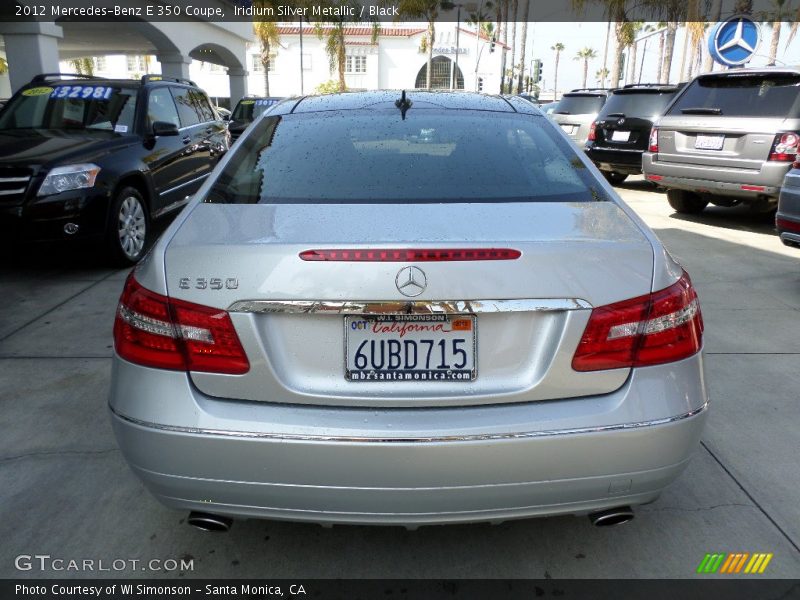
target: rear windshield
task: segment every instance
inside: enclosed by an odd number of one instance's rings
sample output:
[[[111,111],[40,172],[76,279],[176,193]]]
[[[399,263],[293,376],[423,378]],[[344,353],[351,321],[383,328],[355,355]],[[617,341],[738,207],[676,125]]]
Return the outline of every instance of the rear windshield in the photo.
[[[702,77],[692,82],[669,111],[668,115],[701,114],[705,116],[764,117],[800,118],[800,75],[790,74],[753,74],[737,75]]]
[[[262,99],[244,99],[237,104],[232,115],[232,120],[247,122],[251,122],[270,107],[280,101],[280,98],[266,98]]]
[[[564,95],[561,99],[553,112],[556,114],[595,114],[600,110],[606,100],[606,96],[588,95]]]
[[[675,92],[671,91],[667,92],[647,91],[627,92],[621,91],[612,94],[604,106],[600,114],[601,118],[610,114],[622,114],[629,118],[633,117],[653,120],[663,112],[669,102],[674,96]]]
[[[91,130],[106,130],[123,134],[132,133],[136,106],[137,89],[93,83],[34,87],[26,89],[12,99],[0,117],[0,130],[19,129]]]
[[[541,117],[522,114],[412,109],[402,119],[400,111],[337,111],[265,117],[248,136],[239,142],[232,157],[209,192],[206,202],[237,203],[382,203],[545,201],[582,201],[605,200],[603,193],[568,142],[552,131],[552,125]]]

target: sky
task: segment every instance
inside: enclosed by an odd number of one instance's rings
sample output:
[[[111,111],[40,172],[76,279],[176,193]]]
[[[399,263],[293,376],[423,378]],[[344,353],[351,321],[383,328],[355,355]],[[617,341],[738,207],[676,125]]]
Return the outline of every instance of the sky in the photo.
[[[545,90],[551,90],[553,86],[555,52],[549,48],[559,41],[565,45],[560,61],[558,86],[560,92],[582,86],[583,63],[572,59],[583,47],[593,48],[599,57],[590,61],[588,87],[596,87],[595,73],[603,66],[602,59],[606,36],[607,23],[597,22],[570,22],[562,23],[540,22],[528,24],[528,46],[526,50],[527,60],[538,58],[543,60],[543,81]],[[789,24],[783,24],[777,59],[787,64],[800,65],[800,32],[787,49],[785,43],[789,33]],[[642,82],[654,82],[657,70],[659,35],[648,38]],[[756,56],[748,66],[761,66],[766,64],[772,32],[770,26],[762,25],[761,41],[756,53],[765,56]],[[682,27],[677,34],[670,81],[677,82],[683,48],[684,35]],[[637,64],[641,62],[644,45],[644,40],[638,46]],[[609,45],[609,56],[613,50],[613,29],[612,25],[612,40]],[[611,57],[607,68],[611,69]]]

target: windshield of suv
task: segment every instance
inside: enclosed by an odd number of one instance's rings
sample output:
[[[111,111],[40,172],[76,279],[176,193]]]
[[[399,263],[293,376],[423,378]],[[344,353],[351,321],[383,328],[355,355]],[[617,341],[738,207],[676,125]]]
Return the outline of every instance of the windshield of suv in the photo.
[[[605,95],[570,95],[568,94],[563,96],[554,110],[554,114],[593,114],[598,112],[603,105],[606,99]]]
[[[635,91],[618,91],[612,94],[600,112],[599,119],[611,114],[622,114],[629,118],[641,118],[653,120],[662,113],[669,102],[674,96],[675,91],[648,91],[639,90]]]
[[[260,99],[243,99],[236,106],[232,115],[232,120],[249,123],[253,121],[271,106],[279,102],[281,98],[264,98]]]
[[[22,129],[89,130],[104,130],[124,134],[133,131],[137,89],[87,83],[78,85],[60,85],[36,87],[26,89],[12,99],[0,117],[0,130]]]
[[[234,154],[209,191],[206,201],[218,203],[412,203],[544,201],[590,201],[607,199],[568,141],[561,138],[543,118],[526,115],[467,111],[411,110],[402,119],[400,111],[336,111],[264,117],[250,134],[235,146]]]
[[[748,73],[746,74],[730,74],[701,77],[692,82],[669,111],[669,115],[701,114],[705,116],[764,117],[800,118],[800,74],[784,73]]]

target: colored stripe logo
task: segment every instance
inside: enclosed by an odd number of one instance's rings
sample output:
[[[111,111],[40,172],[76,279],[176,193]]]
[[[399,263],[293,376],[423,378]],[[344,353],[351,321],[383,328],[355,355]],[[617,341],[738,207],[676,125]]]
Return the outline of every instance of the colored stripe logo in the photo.
[[[696,572],[700,574],[760,574],[764,573],[769,563],[773,557],[773,553],[755,553],[739,552],[737,553],[707,553],[697,568]]]

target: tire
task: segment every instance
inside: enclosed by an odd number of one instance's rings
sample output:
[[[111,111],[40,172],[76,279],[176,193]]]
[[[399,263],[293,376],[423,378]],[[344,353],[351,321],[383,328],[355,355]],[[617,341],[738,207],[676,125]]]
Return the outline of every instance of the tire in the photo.
[[[708,204],[708,200],[703,199],[700,195],[683,190],[669,189],[667,192],[667,198],[670,205],[676,212],[683,214],[700,214]]]
[[[143,257],[147,250],[150,234],[150,220],[147,206],[140,192],[133,187],[127,186],[119,190],[112,203],[106,235],[106,245],[111,263],[116,266],[127,267],[135,264]]]
[[[609,183],[613,185],[621,184],[623,182],[627,179],[628,175],[626,174],[610,171],[602,171],[603,174]]]

